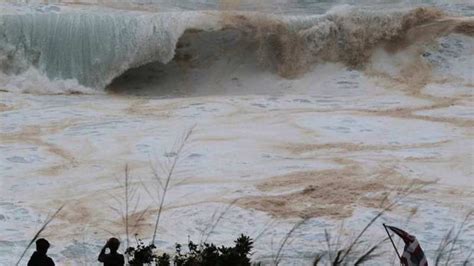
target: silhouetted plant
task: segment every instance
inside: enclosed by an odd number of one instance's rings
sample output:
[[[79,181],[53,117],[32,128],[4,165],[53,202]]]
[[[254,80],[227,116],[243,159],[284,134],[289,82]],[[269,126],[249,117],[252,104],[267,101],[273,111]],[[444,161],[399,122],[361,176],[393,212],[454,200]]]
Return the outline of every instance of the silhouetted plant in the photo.
[[[238,266],[251,265],[249,256],[251,251],[253,248],[253,240],[249,237],[242,234],[235,242],[235,246],[231,247],[224,247],[226,246],[216,247],[214,244],[204,243],[200,245],[196,245],[191,240],[188,244],[188,252],[183,254],[182,246],[179,244],[176,245],[176,253],[174,260],[175,265],[180,266],[190,266],[211,265],[222,266],[226,265],[233,266],[233,265]]]
[[[223,246],[219,247],[212,243],[205,243],[198,245],[191,241],[188,242],[186,251],[181,244],[176,244],[175,250],[176,252],[173,258],[169,255],[165,253],[159,256],[155,255],[154,251],[156,247],[152,244],[147,246],[139,239],[137,247],[129,247],[125,252],[129,257],[129,264],[134,266],[155,263],[159,266],[169,266],[173,261],[173,265],[180,266],[251,266],[250,255],[253,248],[253,241],[249,236],[241,235],[238,239],[234,241],[235,245],[230,247]]]
[[[171,265],[170,262],[171,257],[166,253],[164,253],[160,256],[159,256],[156,258],[157,266],[169,266]]]
[[[145,245],[142,240],[137,240],[137,247],[128,247],[125,252],[125,254],[129,256],[129,264],[132,266],[140,266],[146,264],[150,264],[157,260],[158,256],[155,255],[153,250],[156,248],[154,244]]]

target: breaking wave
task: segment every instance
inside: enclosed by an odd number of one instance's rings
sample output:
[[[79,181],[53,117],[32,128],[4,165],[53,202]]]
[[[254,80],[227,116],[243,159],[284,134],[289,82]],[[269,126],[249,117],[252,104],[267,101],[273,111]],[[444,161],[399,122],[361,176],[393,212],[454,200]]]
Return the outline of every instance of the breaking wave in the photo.
[[[5,9],[0,15],[0,86],[10,91],[35,92],[35,86],[40,87],[48,93],[98,92],[114,85],[126,71],[153,63],[162,66],[171,62],[179,68],[206,67],[211,61],[228,54],[285,78],[294,78],[304,74],[315,64],[322,62],[339,62],[354,68],[363,68],[376,49],[382,47],[389,51],[395,52],[414,44],[429,42],[451,33],[458,33],[474,37],[474,20],[469,17],[451,17],[434,8],[417,8],[408,10],[370,11],[347,6],[340,6],[320,15],[279,16],[255,12],[205,11],[187,11],[154,13],[137,11],[102,10],[85,10],[54,7],[47,10],[19,11],[15,9]],[[149,71],[148,76],[155,74]]]

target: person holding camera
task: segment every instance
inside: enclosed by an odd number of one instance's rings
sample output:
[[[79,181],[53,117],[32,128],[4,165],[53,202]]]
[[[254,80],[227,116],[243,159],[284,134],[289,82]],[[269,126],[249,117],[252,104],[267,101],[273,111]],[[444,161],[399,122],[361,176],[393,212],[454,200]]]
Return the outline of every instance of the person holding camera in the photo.
[[[110,238],[102,249],[99,255],[98,260],[98,261],[103,263],[104,266],[122,266],[125,264],[124,257],[123,255],[118,253],[117,251],[120,245],[120,241],[116,238]],[[109,253],[106,253],[106,249],[109,249]]]

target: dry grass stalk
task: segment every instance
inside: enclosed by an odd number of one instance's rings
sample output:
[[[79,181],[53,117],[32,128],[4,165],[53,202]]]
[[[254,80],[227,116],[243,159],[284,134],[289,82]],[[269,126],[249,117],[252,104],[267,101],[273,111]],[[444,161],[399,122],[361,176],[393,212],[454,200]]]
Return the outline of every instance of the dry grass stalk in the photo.
[[[390,203],[387,206],[377,213],[362,230],[355,239],[349,246],[343,254],[340,260],[341,264],[344,260],[350,253],[355,246],[358,245],[360,240],[367,230],[386,212],[390,210],[397,205],[403,199],[407,197],[414,192],[419,190],[426,185],[424,184],[414,184],[416,185],[411,185],[401,189],[397,194],[399,195],[399,198],[394,200]],[[386,202],[386,196],[382,202]],[[339,261],[334,261],[337,262]]]
[[[354,265],[359,265],[372,259],[376,257],[380,256],[380,254],[374,254],[375,251],[379,248],[380,248],[381,244],[388,240],[389,239],[388,237],[383,239],[382,240],[374,245],[370,248],[362,255],[355,261]]]
[[[60,206],[53,215],[46,219],[42,226],[41,227],[30,241],[29,243],[22,254],[21,255],[19,259],[15,265],[19,265],[19,264],[28,250],[31,246],[36,240],[40,235],[46,228],[56,217],[58,215],[65,205],[64,204]]]
[[[238,200],[239,199],[236,199],[229,203],[223,211],[219,213],[218,217],[217,214],[217,210],[215,210],[211,218],[211,221],[203,231],[202,229],[201,235],[201,239],[200,243],[207,243],[207,242],[209,238],[212,234],[219,223]]]
[[[151,243],[154,244],[156,239],[156,236],[165,200],[168,191],[170,187],[171,181],[172,178],[179,160],[181,157],[183,150],[193,131],[194,126],[187,131],[181,139],[177,147],[173,152],[174,156],[173,160],[171,162],[170,166],[166,172],[165,182],[163,183],[160,177],[156,171],[154,171],[154,175],[157,182],[161,188],[161,196],[157,215],[155,224]]]
[[[124,191],[125,197],[125,221],[126,239],[126,248],[130,247],[129,246],[129,172],[128,163],[125,167],[125,187]]]
[[[364,248],[360,248],[364,241],[362,239],[367,231],[383,214],[392,209],[400,203],[400,201],[404,199],[414,192],[418,191],[428,184],[424,184],[414,183],[403,187],[397,188],[391,192],[396,194],[397,198],[390,201],[388,193],[381,201],[381,209],[364,227],[350,243],[349,245],[345,247],[340,245],[339,240],[338,239],[335,245],[332,244],[330,234],[325,230],[326,251],[318,252],[313,260],[313,265],[317,265],[323,261],[324,257],[327,257],[328,265],[338,265],[353,264],[358,265],[373,259],[381,255],[382,254],[375,253],[388,238],[381,239],[381,240],[370,247]],[[341,237],[343,233],[339,232],[339,237]]]
[[[282,253],[283,249],[284,249],[293,233],[302,226],[310,219],[308,218],[303,218],[303,219],[294,224],[292,228],[288,231],[284,237],[281,242],[278,250],[273,260],[274,264],[278,266],[281,261],[282,257]]]
[[[459,226],[456,232],[454,225],[442,239],[440,243],[436,252],[435,265],[450,265],[460,263],[460,261],[453,261],[453,255],[455,251],[459,248],[458,244],[461,233],[465,233],[465,228],[470,218],[474,213],[474,211],[469,211],[466,215],[464,219]],[[471,255],[474,250],[471,245],[470,254],[463,260],[463,264],[469,264]],[[444,263],[442,262],[444,258]]]
[[[130,169],[127,163],[124,169],[124,178],[123,183],[121,180],[117,180],[121,188],[123,188],[123,196],[117,196],[110,194],[108,195],[116,202],[116,206],[109,205],[109,208],[115,212],[121,218],[120,223],[124,227],[126,240],[125,247],[127,249],[130,245],[130,235],[138,233],[142,222],[144,221],[144,216],[150,207],[148,207],[140,211],[138,209],[141,199],[137,186],[133,184],[133,179],[130,175]],[[112,235],[116,235],[111,232],[108,232]]]

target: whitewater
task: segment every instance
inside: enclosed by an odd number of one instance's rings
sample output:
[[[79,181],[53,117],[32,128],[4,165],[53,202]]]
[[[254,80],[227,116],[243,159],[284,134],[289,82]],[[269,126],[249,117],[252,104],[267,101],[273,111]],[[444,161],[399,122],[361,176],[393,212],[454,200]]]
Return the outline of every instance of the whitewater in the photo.
[[[252,47],[256,52],[242,55],[246,57],[253,57],[283,77],[292,77],[301,73],[312,64],[318,61],[342,62],[355,67],[362,65],[374,48],[388,42],[392,45],[403,45],[456,32],[472,35],[473,21],[469,18],[448,18],[437,9],[423,8],[401,11],[366,11],[361,8],[343,7],[333,8],[323,15],[279,16],[263,13],[208,11],[153,12],[149,13],[134,11],[94,10],[53,7],[22,9],[6,5],[1,18],[2,31],[1,56],[3,76],[21,76],[32,71],[53,81],[59,80],[98,90],[102,90],[125,71],[153,62],[168,63],[174,58],[190,60],[198,56],[189,53],[176,51],[180,47],[179,40],[192,38],[199,39],[205,38],[201,32],[212,32],[216,34],[206,36],[213,45],[194,49],[197,55],[219,53],[229,41],[240,46]],[[10,77],[2,77],[4,87],[13,87]],[[189,40],[187,50],[194,48],[194,40]],[[225,37],[225,45],[220,45]]]
[[[63,203],[66,208],[43,234],[53,243],[51,254],[60,265],[95,265],[95,258],[106,238],[113,235],[125,240],[123,220],[116,212],[117,200],[110,195],[121,195],[124,169],[128,164],[140,197],[132,215],[138,224],[131,231],[146,240],[152,230],[159,199],[154,172],[175,157],[180,138],[187,129],[194,128],[190,142],[180,160],[175,184],[167,197],[157,245],[160,251],[172,251],[176,241],[201,240],[218,212],[226,211],[208,238],[216,243],[229,244],[240,232],[258,238],[253,259],[270,265],[285,234],[302,218],[309,219],[293,236],[283,252],[284,265],[310,265],[315,252],[325,248],[325,229],[336,232],[348,241],[381,209],[380,202],[385,195],[397,196],[404,187],[423,186],[402,201],[402,205],[387,212],[380,221],[403,227],[417,236],[431,263],[443,237],[452,226],[459,226],[474,204],[473,158],[474,4],[470,1],[266,1],[169,1],[165,0],[107,1],[4,1],[0,2],[0,237],[0,265],[13,265],[46,216]],[[470,218],[456,250],[457,264],[472,251],[473,225]],[[391,264],[394,258],[388,243],[383,248],[389,255],[378,258],[370,265]],[[376,225],[369,231],[374,240],[384,236],[385,232]]]

